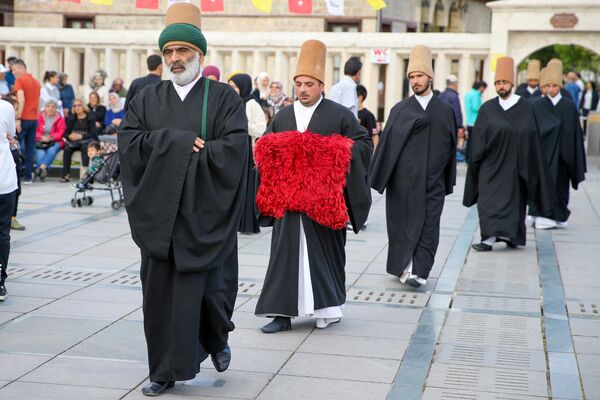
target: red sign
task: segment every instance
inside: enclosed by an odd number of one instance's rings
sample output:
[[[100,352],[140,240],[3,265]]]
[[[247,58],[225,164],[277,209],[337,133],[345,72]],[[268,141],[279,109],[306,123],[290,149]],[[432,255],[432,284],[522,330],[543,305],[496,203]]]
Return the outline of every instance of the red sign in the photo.
[[[224,10],[224,4],[223,0],[201,0],[201,10],[204,12],[223,12]]]
[[[371,62],[375,64],[389,64],[391,61],[391,49],[389,48],[372,48],[371,51]]]
[[[143,9],[158,9],[158,0],[136,0],[136,8]]]

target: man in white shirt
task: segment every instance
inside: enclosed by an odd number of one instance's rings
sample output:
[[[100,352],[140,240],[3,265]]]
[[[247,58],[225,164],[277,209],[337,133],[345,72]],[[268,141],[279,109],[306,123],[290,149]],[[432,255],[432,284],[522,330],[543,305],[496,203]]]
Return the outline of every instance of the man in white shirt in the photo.
[[[13,106],[4,100],[0,100],[0,301],[4,301],[7,295],[7,291],[5,285],[7,265],[10,251],[10,228],[17,188],[18,188],[16,170],[13,158],[10,150],[9,139],[14,137],[16,131],[15,120],[15,112]]]
[[[347,60],[344,66],[344,72],[345,76],[331,88],[330,100],[342,105],[350,110],[358,120],[358,100],[356,91],[356,87],[360,80],[362,67],[362,63],[359,58],[353,56]]]

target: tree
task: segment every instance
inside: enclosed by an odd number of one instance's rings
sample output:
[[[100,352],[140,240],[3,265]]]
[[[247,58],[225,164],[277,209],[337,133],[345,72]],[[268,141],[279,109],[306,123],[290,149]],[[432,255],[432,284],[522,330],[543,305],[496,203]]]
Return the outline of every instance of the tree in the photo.
[[[565,73],[569,71],[591,71],[597,74],[600,69],[600,55],[582,46],[572,44],[568,45],[555,44],[538,50],[527,57],[524,61],[519,64],[518,69],[524,71],[527,67],[527,63],[532,59],[537,59],[541,61],[542,65],[546,65],[551,58],[558,58],[562,60]]]

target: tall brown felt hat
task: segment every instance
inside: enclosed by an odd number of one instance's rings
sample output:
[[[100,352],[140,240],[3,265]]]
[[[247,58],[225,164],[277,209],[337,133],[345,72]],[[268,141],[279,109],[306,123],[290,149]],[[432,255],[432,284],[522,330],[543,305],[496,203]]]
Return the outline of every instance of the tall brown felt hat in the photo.
[[[547,68],[545,67],[541,69],[540,74],[540,78],[539,83],[540,87],[541,87],[545,86],[547,82],[546,81],[546,72]]]
[[[430,49],[426,46],[422,45],[415,45],[411,50],[409,58],[409,62],[407,70],[407,77],[413,72],[420,72],[425,74],[431,78],[433,78],[432,58],[432,54]]]
[[[186,2],[177,2],[168,7],[166,14],[166,18],[165,25],[167,26],[178,23],[183,23],[195,26],[201,30],[201,16],[200,9],[194,4]]]
[[[162,51],[164,47],[175,45],[181,45],[188,46],[200,52],[205,55],[207,51],[207,42],[201,30],[201,16],[200,9],[194,4],[186,2],[177,2],[168,7],[166,14],[166,26],[161,33],[159,37],[159,47]]]
[[[299,76],[307,76],[315,79],[323,83],[325,82],[325,75],[326,55],[327,49],[325,44],[318,40],[306,40],[302,46],[298,58],[297,67],[293,78],[294,80]]]
[[[509,57],[502,57],[497,60],[496,71],[494,82],[502,80],[506,80],[514,85],[515,79],[514,66],[514,62],[513,58]]]
[[[526,79],[529,80],[539,80],[540,78],[540,73],[541,65],[540,61],[536,59],[532,59],[528,64],[527,69],[527,74]]]
[[[554,84],[558,85],[562,87],[563,85],[563,65],[561,59],[552,59],[546,67],[545,84]]]

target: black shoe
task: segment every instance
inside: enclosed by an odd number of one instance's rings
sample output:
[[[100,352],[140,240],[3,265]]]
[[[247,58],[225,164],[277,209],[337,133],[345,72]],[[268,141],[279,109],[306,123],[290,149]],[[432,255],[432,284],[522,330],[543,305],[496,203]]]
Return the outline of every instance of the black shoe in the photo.
[[[220,353],[211,354],[211,359],[215,368],[219,372],[223,372],[228,369],[231,359],[231,348],[227,345]]]
[[[286,331],[292,329],[291,324],[291,317],[275,317],[270,323],[262,327],[261,329],[263,333],[275,333],[281,331]]]
[[[421,287],[421,283],[419,283],[416,279],[412,278],[408,278],[405,283],[413,287],[417,288]]]
[[[508,247],[512,249],[517,248],[517,245],[513,243],[510,239],[497,237],[496,242],[502,242],[506,244],[507,246]]]
[[[492,246],[482,242],[482,243],[473,244],[471,247],[475,250],[478,251],[492,251]]]
[[[158,396],[174,386],[175,381],[170,381],[168,382],[150,382],[149,384],[142,388],[142,393],[146,396]]]
[[[0,284],[0,301],[5,301],[5,300],[7,297],[7,290],[4,284]]]

